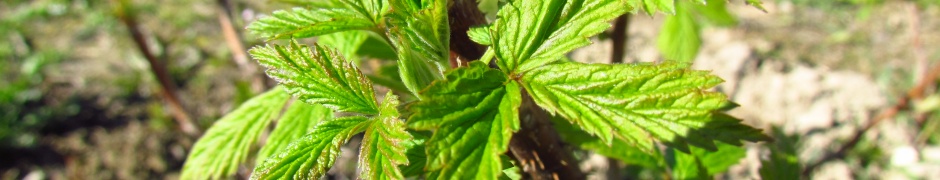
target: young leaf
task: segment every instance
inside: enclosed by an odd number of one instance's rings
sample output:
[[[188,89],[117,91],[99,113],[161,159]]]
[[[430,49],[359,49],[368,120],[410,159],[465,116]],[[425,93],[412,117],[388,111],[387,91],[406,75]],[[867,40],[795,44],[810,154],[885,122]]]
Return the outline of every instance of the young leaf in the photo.
[[[256,164],[261,164],[265,159],[281,150],[286,148],[289,143],[312,131],[315,126],[321,121],[332,119],[333,114],[332,110],[319,105],[313,105],[304,103],[299,101],[294,101],[277,121],[275,128],[271,133],[266,143],[260,150],[256,157]]]
[[[462,179],[495,179],[503,173],[501,155],[507,150],[509,141],[513,132],[519,129],[518,114],[518,109],[521,102],[521,92],[519,86],[513,82],[508,82],[504,74],[497,70],[488,68],[485,64],[475,60],[468,67],[460,68],[448,73],[445,80],[437,81],[423,91],[424,99],[408,107],[414,112],[409,121],[409,126],[419,130],[436,130],[427,142],[428,162],[427,170],[431,172],[429,179],[445,178]]]
[[[405,144],[407,140],[412,139],[411,135],[405,130],[404,122],[399,119],[399,114],[397,107],[399,104],[397,97],[389,91],[380,109],[380,115],[374,118],[370,126],[366,131],[362,141],[362,145],[359,160],[359,164],[362,171],[361,179],[405,179],[398,166],[410,164],[406,155]]]
[[[500,69],[511,74],[522,74],[529,70],[548,64],[561,58],[566,53],[574,49],[590,44],[589,38],[607,29],[610,25],[608,21],[628,11],[626,1],[615,0],[525,0],[523,1],[513,1],[503,6],[499,12],[499,18],[493,25],[494,33],[491,38],[493,42]]]
[[[713,140],[739,145],[741,140],[756,141],[770,139],[758,130],[741,124],[738,120],[714,111],[724,105],[726,97],[722,94],[704,90],[720,83],[721,79],[704,71],[695,71],[687,69],[683,65],[674,63],[651,64],[615,65],[585,64],[564,62],[549,65],[533,70],[522,77],[523,84],[532,96],[535,102],[550,113],[560,115],[586,132],[599,137],[605,144],[610,144],[616,138],[647,151],[653,151],[653,137],[684,152],[688,152],[687,143],[710,150],[716,150]]]
[[[291,41],[290,46],[271,45],[253,48],[249,52],[261,65],[267,68],[266,73],[285,87],[286,91],[303,101],[310,104],[319,104],[338,111],[355,112],[370,114],[377,114],[378,110],[373,88],[371,83],[356,67],[332,50],[316,45],[311,48],[304,45],[300,45],[295,41]]]
[[[277,87],[247,101],[236,109],[215,122],[202,138],[197,141],[189,155],[183,168],[181,179],[220,179],[233,174],[237,171],[239,164],[245,162],[250,149],[270,122],[280,111],[283,106],[290,97],[282,88]]]
[[[353,30],[370,30],[377,27],[376,21],[368,14],[357,10],[362,9],[346,9],[350,7],[344,8],[335,8],[313,9],[295,8],[290,11],[280,10],[273,12],[272,16],[264,17],[252,23],[248,26],[248,30],[253,34],[268,39],[301,38],[317,36],[332,33]]]
[[[416,4],[412,1],[400,0],[391,0],[392,11],[388,16],[388,21],[390,25],[387,35],[398,53],[398,64],[401,78],[408,89],[417,97],[421,97],[418,92],[435,80],[440,79],[444,70],[449,57],[449,28],[446,9],[448,2],[440,0]]]
[[[666,59],[684,62],[691,62],[697,55],[701,41],[699,34],[698,24],[686,7],[685,3],[680,3],[680,11],[673,16],[667,16],[663,24],[657,43],[659,49]]]
[[[471,27],[468,31],[467,33],[470,39],[475,42],[481,45],[488,46],[492,45],[492,41],[490,36],[491,32],[491,26],[486,25],[488,26],[483,26]]]
[[[332,166],[336,158],[341,152],[340,147],[348,141],[352,136],[365,130],[370,123],[367,118],[360,116],[348,116],[322,122],[309,134],[294,141],[285,149],[276,155],[272,156],[256,167],[250,179],[318,179],[326,173]]]

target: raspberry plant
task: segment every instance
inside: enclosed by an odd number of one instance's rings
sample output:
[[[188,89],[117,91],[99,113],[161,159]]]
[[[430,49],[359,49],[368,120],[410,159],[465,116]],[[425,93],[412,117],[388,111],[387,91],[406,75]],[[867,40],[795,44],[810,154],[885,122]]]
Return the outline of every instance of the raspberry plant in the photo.
[[[278,11],[251,24],[248,28],[253,34],[269,39],[291,39],[281,44],[272,43],[251,49],[250,53],[280,85],[248,101],[216,122],[194,146],[183,169],[183,179],[217,179],[233,175],[249,157],[256,142],[275,119],[276,123],[265,144],[253,157],[257,160],[250,179],[316,179],[325,175],[341,152],[341,146],[362,133],[358,162],[361,179],[400,179],[415,177],[431,179],[584,178],[566,146],[588,150],[640,166],[670,168],[674,178],[707,178],[726,169],[744,155],[741,141],[768,141],[769,137],[720,111],[732,105],[722,93],[708,91],[723,80],[705,71],[691,70],[687,63],[587,64],[567,60],[566,53],[591,43],[589,39],[607,29],[611,19],[636,10],[675,12],[674,0],[511,0],[500,5],[493,22],[467,25],[466,13],[482,16],[472,0],[328,0],[324,1],[291,1],[304,7]],[[393,50],[397,76],[365,75],[356,66],[361,49],[387,47]],[[373,81],[392,89],[383,96],[377,96]],[[319,44],[305,45],[295,39],[318,37]],[[474,55],[474,45],[486,49]],[[380,39],[380,43],[364,43],[370,39]]]

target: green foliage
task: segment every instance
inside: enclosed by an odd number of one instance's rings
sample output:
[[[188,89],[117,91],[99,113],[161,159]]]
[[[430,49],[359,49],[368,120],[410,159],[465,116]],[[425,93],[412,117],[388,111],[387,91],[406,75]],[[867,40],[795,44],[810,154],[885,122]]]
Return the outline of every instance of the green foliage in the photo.
[[[300,45],[295,41],[291,41],[290,45],[286,46],[276,45],[269,45],[265,47],[257,47],[250,50],[250,54],[269,70],[265,72],[284,86],[287,92],[310,104],[320,104],[338,111],[372,114],[378,113],[378,109],[371,83],[356,67],[332,50],[316,45],[311,48],[305,45]]]
[[[799,142],[799,136],[790,136],[783,134],[781,129],[774,129],[773,133],[776,141],[768,146],[771,153],[768,159],[761,161],[761,167],[759,172],[762,179],[773,180],[800,179],[801,177],[801,165],[797,156],[797,142]]]
[[[694,59],[698,52],[701,42],[699,26],[689,10],[688,12],[683,2],[677,7],[681,10],[673,16],[667,16],[663,23],[661,33],[658,37],[657,44],[658,48],[666,59],[688,62]]]
[[[279,119],[275,128],[270,134],[265,146],[261,148],[256,157],[256,164],[260,164],[265,159],[278,151],[287,147],[293,140],[301,137],[312,131],[316,124],[322,121],[332,119],[333,114],[332,111],[319,105],[310,105],[299,101],[295,101],[290,105]]]
[[[740,140],[756,141],[770,139],[758,130],[739,124],[738,120],[725,118],[714,111],[722,106],[726,98],[723,94],[704,91],[722,81],[704,71],[686,70],[685,65],[673,63],[657,64],[611,65],[598,65],[571,63],[558,63],[544,66],[526,74],[523,78],[523,84],[530,93],[537,104],[551,113],[561,115],[590,134],[598,136],[604,143],[609,144],[616,139],[648,151],[653,151],[653,137],[684,152],[688,152],[688,144],[712,150],[716,149],[713,140],[720,140],[735,144]],[[733,136],[739,134],[744,136]]]
[[[501,8],[499,12],[499,19],[494,23],[491,31],[494,50],[498,59],[497,63],[500,69],[511,74],[521,74],[540,66],[559,60],[566,53],[577,48],[590,44],[588,38],[597,34],[610,27],[608,21],[627,12],[626,5],[624,1],[610,1],[576,0],[569,1],[559,0],[550,0],[548,1],[513,1]]]
[[[669,33],[697,33],[697,29],[685,25],[694,18],[686,7],[673,1],[648,0],[638,1],[601,0],[514,0],[501,5],[496,1],[481,2],[480,6],[499,7],[496,21],[472,28],[468,33],[473,41],[489,47],[486,57],[496,57],[495,68],[488,66],[490,58],[453,69],[448,68],[450,38],[448,19],[448,0],[379,0],[363,1],[332,0],[312,2],[293,1],[308,7],[278,12],[249,25],[253,33],[269,39],[319,36],[320,44],[309,47],[292,40],[288,45],[270,45],[253,48],[250,52],[287,93],[308,104],[317,104],[342,112],[344,117],[330,118],[331,113],[311,107],[291,105],[272,135],[277,135],[258,155],[265,160],[255,168],[252,179],[319,179],[331,168],[344,144],[356,134],[364,133],[358,160],[362,179],[402,179],[408,177],[433,179],[517,179],[522,177],[507,153],[514,133],[520,130],[520,112],[524,94],[528,94],[537,106],[556,116],[555,127],[565,141],[573,145],[634,164],[652,168],[671,165],[677,178],[705,177],[725,170],[743,155],[741,142],[770,140],[758,130],[742,124],[738,120],[719,111],[731,104],[722,93],[706,91],[723,81],[707,72],[688,69],[688,64],[674,62],[609,65],[568,62],[564,54],[590,43],[589,38],[609,28],[608,21],[630,11],[632,7],[641,7],[648,11],[662,11],[678,15]],[[389,45],[394,52],[395,66],[383,67],[366,76],[349,59],[358,59],[367,44]],[[389,91],[380,105],[376,100],[371,80],[389,88],[408,91],[417,98],[399,113],[399,98]],[[677,47],[690,39],[675,35],[666,45],[684,54],[698,46]],[[718,9],[694,9],[719,22],[728,22]],[[656,141],[670,146],[669,157],[663,157],[656,147]],[[271,118],[232,118],[228,121],[260,122]],[[227,137],[257,139],[243,134],[233,133]],[[220,158],[199,153],[192,158]],[[213,177],[229,175],[233,171],[219,171]],[[243,161],[223,160],[229,165],[237,165]],[[200,170],[191,166],[187,161],[188,171]],[[380,43],[369,43],[375,39],[385,40]]]
[[[414,104],[408,108],[414,113],[409,120],[409,127],[420,130],[435,130],[427,145],[429,178],[433,179],[442,178],[466,179],[471,178],[496,179],[502,172],[501,154],[506,152],[510,138],[513,132],[519,129],[518,118],[518,107],[520,103],[520,88],[514,83],[508,82],[505,76],[500,71],[489,68],[481,62],[472,62],[469,67],[460,68],[448,73],[445,80],[436,82],[421,92],[425,99]]]
[[[282,150],[277,154],[269,158],[263,163],[258,165],[255,169],[251,179],[313,179],[323,176],[333,164],[336,158],[341,152],[340,147],[344,144],[354,135],[363,131],[368,127],[370,123],[366,117],[358,116],[351,116],[349,117],[343,117],[323,122],[317,125],[312,132],[292,142],[287,148]]]
[[[290,96],[281,88],[276,88],[249,100],[230,113],[218,120],[193,147],[183,168],[181,179],[219,179],[234,173],[240,164],[246,161],[252,144],[254,144],[268,124],[275,118]]]

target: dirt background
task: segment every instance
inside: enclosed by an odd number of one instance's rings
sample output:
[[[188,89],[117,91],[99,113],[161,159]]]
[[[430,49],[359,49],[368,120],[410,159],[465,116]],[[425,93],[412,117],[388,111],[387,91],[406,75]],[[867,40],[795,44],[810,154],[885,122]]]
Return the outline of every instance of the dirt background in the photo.
[[[872,3],[849,1],[818,2],[797,0],[765,1],[766,13],[733,0],[728,9],[740,19],[734,27],[702,27],[703,45],[694,63],[696,69],[710,70],[727,81],[717,88],[742,106],[731,112],[747,124],[767,130],[778,129],[785,135],[799,137],[796,145],[800,163],[814,163],[847,141],[876,115],[898,103],[903,94],[917,84],[940,58],[936,45],[940,44],[940,6],[910,1],[891,1]],[[5,27],[3,45],[10,47],[4,55],[4,76],[8,81],[39,76],[26,90],[13,92],[20,99],[14,121],[21,122],[33,117],[42,117],[44,125],[27,128],[12,125],[7,128],[20,129],[0,150],[0,179],[176,179],[188,150],[196,139],[180,132],[159,93],[160,89],[146,62],[133,45],[126,29],[113,14],[113,1],[81,1],[38,0],[0,2],[0,17],[20,28]],[[183,104],[199,126],[203,128],[250,96],[249,80],[241,74],[220,30],[217,4],[213,1],[168,0],[164,1],[132,1],[151,49],[167,63],[178,87]],[[927,100],[915,100],[912,106],[872,127],[847,157],[822,164],[810,177],[818,179],[940,179],[940,147],[932,138],[937,132],[924,130],[936,117],[928,100],[936,96],[931,86]],[[656,48],[656,36],[664,15],[637,15],[632,18],[628,34],[625,62],[645,62],[662,60]],[[765,144],[747,144],[749,155],[729,171],[715,177],[722,179],[759,179],[758,169],[769,152]],[[241,28],[259,15],[284,6],[261,1],[232,1],[235,25]],[[595,43],[570,54],[571,59],[588,62],[609,63],[610,39],[595,39]],[[607,179],[608,162],[591,157],[581,167],[592,174],[591,179]],[[336,179],[354,178],[354,164],[338,164],[332,177]],[[33,61],[45,62],[36,75],[23,73]],[[242,34],[247,47],[264,43],[250,35]],[[49,60],[32,60],[33,55],[48,52],[57,55]]]

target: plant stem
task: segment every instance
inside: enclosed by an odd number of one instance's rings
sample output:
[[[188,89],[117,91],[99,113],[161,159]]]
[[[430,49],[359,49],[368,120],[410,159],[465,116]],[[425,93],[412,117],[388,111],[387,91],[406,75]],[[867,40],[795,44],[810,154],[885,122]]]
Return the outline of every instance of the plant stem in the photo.
[[[625,45],[628,41],[627,33],[629,29],[630,19],[631,14],[625,14],[615,19],[611,39],[612,37],[612,50],[611,63],[613,64],[624,63],[625,49],[626,49]]]
[[[259,75],[255,64],[249,61],[246,48],[245,48],[242,40],[234,26],[232,20],[232,14],[228,0],[217,0],[220,9],[217,14],[223,36],[230,50],[232,51],[234,60],[241,71],[243,76],[250,78],[250,86],[253,93],[259,93],[263,91],[264,87],[264,81],[263,76]]]
[[[133,12],[129,12],[128,2],[125,0],[118,0],[115,12],[118,17],[127,27],[131,37],[140,52],[149,63],[151,71],[158,81],[161,87],[161,95],[167,102],[175,119],[179,125],[181,130],[188,135],[197,136],[201,133],[197,126],[192,122],[190,117],[183,107],[181,102],[178,97],[177,92],[177,87],[170,77],[165,65],[160,61],[156,57],[151,51],[144,36],[139,27]]]

